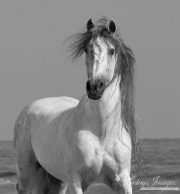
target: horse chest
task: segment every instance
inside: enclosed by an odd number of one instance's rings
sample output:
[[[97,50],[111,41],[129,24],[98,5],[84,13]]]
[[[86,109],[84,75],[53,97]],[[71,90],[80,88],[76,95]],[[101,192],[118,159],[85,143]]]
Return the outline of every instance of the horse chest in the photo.
[[[70,158],[72,159],[74,168],[78,166],[78,170],[81,174],[82,178],[87,184],[90,182],[103,182],[104,178],[109,174],[113,174],[117,172],[118,170],[118,165],[114,158],[113,151],[113,142],[109,142],[109,145],[104,146],[97,136],[88,131],[81,131],[76,135],[76,139],[74,144],[73,147],[74,158]]]

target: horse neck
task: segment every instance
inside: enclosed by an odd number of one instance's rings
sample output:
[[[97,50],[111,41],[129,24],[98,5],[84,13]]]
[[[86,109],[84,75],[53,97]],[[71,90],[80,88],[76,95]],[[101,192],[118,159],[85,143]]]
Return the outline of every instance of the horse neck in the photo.
[[[121,107],[120,94],[119,81],[121,81],[117,78],[119,77],[115,78],[113,82],[108,86],[104,92],[103,96],[98,100],[91,100],[90,98],[86,104],[86,111],[88,115],[88,117],[90,121],[93,126],[93,129],[100,131],[98,133],[102,135],[107,134],[108,136],[108,130],[112,131],[112,127],[116,128],[116,129],[120,127],[119,123],[121,116]]]

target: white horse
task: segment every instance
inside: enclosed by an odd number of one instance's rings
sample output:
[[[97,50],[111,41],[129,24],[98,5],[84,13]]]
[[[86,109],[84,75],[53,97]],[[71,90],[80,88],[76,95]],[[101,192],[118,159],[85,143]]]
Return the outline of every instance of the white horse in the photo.
[[[15,123],[14,140],[17,176],[18,182],[16,186],[18,194],[65,194],[68,187],[72,194],[80,194],[84,193],[88,186],[94,183],[103,183],[107,185],[116,193],[132,194],[132,190],[130,177],[131,157],[136,155],[137,145],[137,121],[135,116],[134,101],[134,56],[130,48],[125,45],[122,39],[114,21],[103,17],[94,24],[91,18],[88,22],[86,31],[74,35],[68,39],[74,41],[68,46],[72,52],[71,57],[76,59],[86,52],[86,65],[88,81],[86,86],[87,94],[79,101],[75,99],[67,97],[48,98],[39,100],[32,103],[23,110]]]

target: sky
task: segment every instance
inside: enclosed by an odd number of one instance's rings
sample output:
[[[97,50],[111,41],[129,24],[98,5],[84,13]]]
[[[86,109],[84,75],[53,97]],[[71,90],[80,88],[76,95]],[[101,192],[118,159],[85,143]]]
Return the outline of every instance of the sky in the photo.
[[[85,26],[90,17],[95,20],[102,16],[115,19],[116,25],[120,27],[123,40],[133,51],[135,55],[138,74],[136,81],[136,110],[141,126],[142,137],[147,138],[180,138],[180,49],[180,1],[152,0],[121,1],[93,0],[89,1],[83,0],[69,1],[71,0],[33,0],[29,1],[13,0],[1,0],[0,3],[0,140],[13,140],[13,130],[15,122],[22,109],[31,102],[38,99],[55,96],[66,96],[78,98],[85,94],[86,79],[85,67],[83,59],[74,64],[71,60],[67,60],[68,53],[62,47],[64,40]]]

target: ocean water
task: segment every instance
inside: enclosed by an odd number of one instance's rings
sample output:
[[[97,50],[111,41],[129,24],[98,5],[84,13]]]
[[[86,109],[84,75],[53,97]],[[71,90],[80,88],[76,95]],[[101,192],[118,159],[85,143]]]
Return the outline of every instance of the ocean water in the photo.
[[[138,173],[133,170],[131,176],[131,180],[133,187],[133,193],[146,194],[155,194],[161,192],[165,194],[175,194],[180,193],[180,190],[172,190],[175,187],[175,189],[180,188],[180,139],[147,139],[143,141],[143,150],[147,160],[145,165],[146,175],[141,172]],[[17,194],[15,189],[16,179],[16,172],[14,160],[13,143],[12,141],[0,141],[0,194]],[[96,185],[91,187],[87,190],[86,194],[112,194],[112,192],[106,187],[102,185]],[[167,187],[171,190],[166,190],[162,192],[161,190],[140,190],[143,186],[149,189],[152,187]]]

